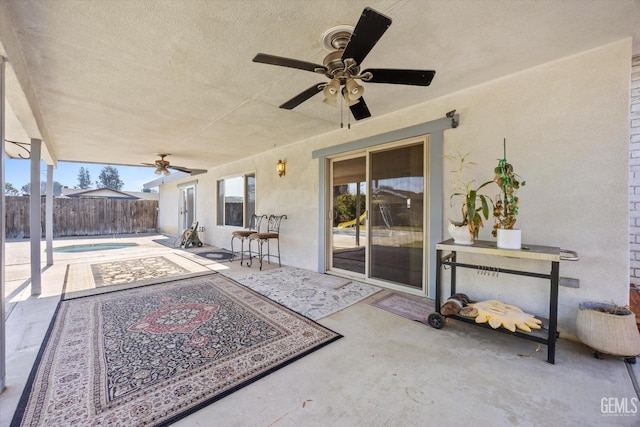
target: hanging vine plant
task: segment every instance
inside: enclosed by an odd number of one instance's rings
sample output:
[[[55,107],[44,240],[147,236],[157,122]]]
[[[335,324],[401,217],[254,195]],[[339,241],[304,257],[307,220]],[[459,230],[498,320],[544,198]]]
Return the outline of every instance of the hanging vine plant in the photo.
[[[514,172],[512,164],[508,163],[506,156],[506,137],[503,144],[504,146],[504,157],[500,160],[494,170],[494,180],[502,192],[497,197],[494,206],[493,214],[494,218],[494,224],[492,234],[495,238],[498,229],[513,229],[516,222],[516,217],[519,212],[519,199],[517,193],[520,188],[527,183],[518,175]]]

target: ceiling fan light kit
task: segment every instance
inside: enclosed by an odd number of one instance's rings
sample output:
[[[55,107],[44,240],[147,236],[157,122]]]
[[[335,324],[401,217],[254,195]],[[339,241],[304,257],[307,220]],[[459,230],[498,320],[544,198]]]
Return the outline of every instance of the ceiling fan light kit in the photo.
[[[425,86],[429,86],[435,75],[435,70],[385,69],[367,69],[360,73],[360,65],[391,24],[390,18],[368,7],[363,10],[356,26],[342,25],[330,28],[322,36],[322,46],[330,52],[325,57],[322,65],[300,60],[260,53],[253,58],[253,62],[288,67],[321,74],[330,79],[328,83],[320,82],[302,92],[279,107],[285,109],[292,109],[322,91],[324,96],[324,103],[337,106],[338,97],[341,92],[355,119],[360,120],[372,116],[363,98],[364,87],[355,80],[371,83],[380,83]]]
[[[155,154],[161,157],[153,163],[141,163],[146,166],[151,166],[156,167],[155,174],[167,176],[171,173],[168,169],[173,169],[182,172],[190,174],[194,171],[189,168],[178,166],[171,165],[169,161],[164,159],[171,154],[165,153],[161,154]]]
[[[343,99],[346,104],[346,105],[350,107],[360,102],[360,97],[352,97],[348,91],[346,87],[342,90]]]
[[[339,82],[335,78],[326,84],[323,90],[323,94],[325,98],[323,102],[333,106],[337,106],[337,102],[339,94],[340,86]]]
[[[357,100],[362,96],[364,92],[364,88],[363,86],[358,84],[354,79],[348,79],[346,82],[346,87],[348,96],[350,100]]]
[[[164,176],[168,176],[170,173],[167,168],[162,168],[158,167],[155,171],[155,174],[159,175],[164,174]]]

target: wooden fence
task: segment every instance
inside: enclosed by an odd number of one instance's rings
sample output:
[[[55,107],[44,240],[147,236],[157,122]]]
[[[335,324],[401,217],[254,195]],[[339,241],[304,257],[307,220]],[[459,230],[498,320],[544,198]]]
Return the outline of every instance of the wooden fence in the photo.
[[[153,232],[158,231],[158,200],[134,200],[75,198],[53,198],[53,237],[105,235]],[[29,197],[6,196],[6,238],[26,238],[30,237],[29,212]],[[41,225],[42,237],[45,232],[45,203],[42,197]]]

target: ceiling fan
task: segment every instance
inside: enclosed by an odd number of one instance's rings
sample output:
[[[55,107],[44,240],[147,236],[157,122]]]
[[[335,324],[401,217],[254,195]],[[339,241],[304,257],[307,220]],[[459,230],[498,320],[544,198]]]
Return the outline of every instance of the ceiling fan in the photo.
[[[293,109],[321,91],[325,97],[324,102],[335,106],[340,96],[346,101],[355,119],[359,120],[372,116],[362,96],[365,88],[356,81],[359,80],[369,83],[381,83],[424,86],[429,86],[435,74],[435,70],[392,69],[375,68],[360,70],[361,63],[392,23],[390,18],[368,7],[363,10],[356,27],[343,25],[331,28],[323,34],[323,46],[331,51],[324,59],[322,65],[304,61],[260,53],[253,58],[253,62],[295,68],[325,75],[331,81],[318,83],[279,106],[284,109]]]
[[[188,168],[179,166],[172,166],[169,161],[165,160],[165,157],[171,155],[167,153],[165,154],[156,154],[161,157],[152,164],[150,163],[142,163],[143,165],[156,167],[155,173],[159,175],[164,174],[164,176],[170,175],[169,169],[171,169],[182,172],[190,174],[192,173],[192,170]]]

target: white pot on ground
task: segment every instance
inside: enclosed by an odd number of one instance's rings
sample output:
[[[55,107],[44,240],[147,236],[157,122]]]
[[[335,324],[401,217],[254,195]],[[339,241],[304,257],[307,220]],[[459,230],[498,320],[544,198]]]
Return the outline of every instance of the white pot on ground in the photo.
[[[450,222],[448,227],[448,231],[450,235],[454,240],[454,244],[468,245],[472,245],[474,242],[473,236],[471,234],[467,226],[468,225],[458,226]]]
[[[497,247],[504,249],[521,249],[521,229],[505,229],[497,228]]]

